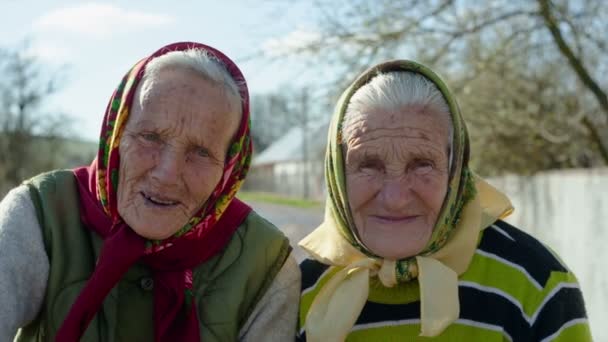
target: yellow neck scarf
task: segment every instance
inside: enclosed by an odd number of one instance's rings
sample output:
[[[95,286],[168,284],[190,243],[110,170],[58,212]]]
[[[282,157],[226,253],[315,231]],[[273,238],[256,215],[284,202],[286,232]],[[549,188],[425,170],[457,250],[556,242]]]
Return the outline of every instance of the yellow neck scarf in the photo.
[[[308,340],[314,342],[320,341],[327,342],[344,340],[353,326],[367,300],[369,288],[369,278],[377,275],[384,286],[391,287],[398,283],[395,271],[395,261],[371,258],[354,247],[343,237],[327,209],[325,220],[319,227],[298,244],[315,259],[322,263],[343,268],[326,283],[314,300],[307,315],[305,328]],[[458,276],[466,271],[476,248],[480,232],[497,220],[508,216],[513,209],[509,199],[502,193],[478,177],[475,177],[476,195],[464,207],[459,221],[449,241],[439,251],[427,256],[417,256],[418,280],[420,285],[421,311],[421,336],[437,336],[459,317],[458,284]]]

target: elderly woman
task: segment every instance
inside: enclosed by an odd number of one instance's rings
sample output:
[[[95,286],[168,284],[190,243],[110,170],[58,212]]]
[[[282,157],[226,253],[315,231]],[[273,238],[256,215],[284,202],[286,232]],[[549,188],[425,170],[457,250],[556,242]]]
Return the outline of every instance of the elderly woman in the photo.
[[[502,221],[512,210],[509,199],[474,174],[468,169],[469,143],[465,126],[453,96],[438,76],[424,66],[408,61],[392,61],[374,67],[363,74],[345,91],[337,107],[330,127],[325,172],[329,193],[324,222],[299,244],[312,256],[302,263],[302,288],[298,338],[303,341],[404,341],[425,340],[448,341],[590,341],[590,335],[581,291],[573,274],[551,251],[529,235]]]
[[[20,327],[17,341],[224,341],[245,340],[262,341],[293,339],[296,327],[300,274],[285,236],[234,196],[245,178],[251,158],[248,94],[244,78],[234,63],[219,51],[199,43],[177,43],[164,47],[138,63],[125,75],[108,104],[101,132],[99,154],[89,167],[51,172],[35,177],[9,193],[0,206],[0,341],[11,341]]]

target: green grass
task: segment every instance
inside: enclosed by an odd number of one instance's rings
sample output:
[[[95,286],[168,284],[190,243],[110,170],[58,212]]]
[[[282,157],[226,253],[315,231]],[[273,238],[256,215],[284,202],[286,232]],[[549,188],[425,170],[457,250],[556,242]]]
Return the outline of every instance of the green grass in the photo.
[[[321,208],[322,204],[321,202],[313,200],[287,197],[271,193],[242,191],[239,191],[237,195],[238,198],[246,202],[248,201],[269,203],[282,205],[301,208]]]

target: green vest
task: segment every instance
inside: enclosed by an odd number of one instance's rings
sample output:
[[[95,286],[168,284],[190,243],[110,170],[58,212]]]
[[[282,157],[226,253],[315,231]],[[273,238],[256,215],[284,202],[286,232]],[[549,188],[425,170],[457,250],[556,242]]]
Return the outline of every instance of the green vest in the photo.
[[[194,269],[195,302],[197,306],[202,341],[237,341],[240,329],[282,266],[291,249],[288,240],[278,229],[253,211],[236,231],[225,250]],[[16,341],[51,341],[94,269],[103,241],[97,234],[82,225],[79,214],[79,204],[76,180],[71,171],[62,170],[39,175],[26,182],[38,216],[50,265],[45,301],[37,318],[19,331]],[[153,341],[153,283],[151,271],[144,264],[134,264],[107,296],[102,307],[85,332],[82,341]]]

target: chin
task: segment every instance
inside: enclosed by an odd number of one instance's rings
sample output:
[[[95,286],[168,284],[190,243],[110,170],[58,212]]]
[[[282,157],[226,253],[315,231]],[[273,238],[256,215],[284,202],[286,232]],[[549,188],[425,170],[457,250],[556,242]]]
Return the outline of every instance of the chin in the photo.
[[[141,225],[130,225],[133,230],[137,234],[142,237],[151,240],[163,240],[168,238],[175,234],[178,229],[166,230],[162,230],[156,229],[146,226],[142,227]]]
[[[383,249],[376,252],[374,249],[371,249],[375,254],[385,259],[392,260],[400,260],[415,256],[419,254],[423,250],[424,246],[412,248],[404,249],[403,246],[399,246],[399,248],[391,249]]]

